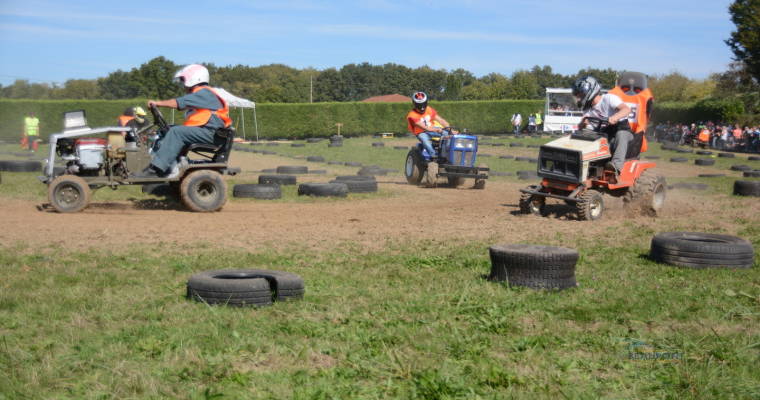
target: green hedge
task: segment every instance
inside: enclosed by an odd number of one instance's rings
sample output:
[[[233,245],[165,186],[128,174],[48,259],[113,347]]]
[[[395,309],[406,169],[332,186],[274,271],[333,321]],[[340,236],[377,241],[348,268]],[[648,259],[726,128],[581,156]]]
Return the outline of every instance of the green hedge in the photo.
[[[258,104],[256,109],[259,137],[264,138],[293,138],[329,136],[337,132],[336,123],[342,123],[341,133],[347,136],[367,135],[382,132],[402,133],[407,131],[405,117],[410,108],[408,103],[353,103],[323,103],[289,104],[278,103]],[[18,141],[23,130],[23,118],[27,112],[35,112],[41,122],[41,133],[43,137],[62,130],[62,116],[65,111],[82,109],[86,111],[89,125],[93,127],[115,125],[117,118],[125,108],[135,105],[145,105],[145,99],[108,101],[42,100],[20,100],[0,99],[0,139]],[[515,112],[525,115],[544,109],[543,101],[530,100],[506,101],[469,101],[435,102],[431,103],[452,125],[467,129],[474,133],[495,133],[508,131],[510,116]],[[240,135],[245,130],[247,138],[255,135],[253,111],[249,109],[244,110],[236,109],[230,112]],[[182,113],[175,111],[175,123],[182,123]],[[171,111],[164,109],[165,117],[171,121]],[[244,118],[245,126],[240,125]]]
[[[659,103],[655,102],[653,109],[653,119],[655,123],[664,122],[669,121],[673,123],[691,123],[699,121],[721,121],[731,123],[735,122],[744,115],[744,106],[739,100],[732,100],[705,99],[698,102],[690,103],[677,103],[673,102]]]

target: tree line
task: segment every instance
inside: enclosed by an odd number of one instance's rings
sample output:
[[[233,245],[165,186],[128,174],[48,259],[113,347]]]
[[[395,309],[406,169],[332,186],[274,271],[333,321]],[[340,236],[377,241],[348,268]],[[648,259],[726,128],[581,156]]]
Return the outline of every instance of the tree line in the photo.
[[[396,93],[406,95],[418,90],[425,91],[433,100],[488,100],[511,99],[543,99],[546,87],[570,87],[579,76],[593,75],[607,88],[613,87],[619,71],[611,69],[586,68],[570,75],[555,73],[551,66],[535,66],[528,70],[517,70],[509,76],[493,73],[479,77],[464,69],[446,70],[427,67],[412,68],[392,63],[381,65],[362,63],[321,70],[311,68],[299,69],[280,64],[274,64],[253,67],[242,65],[220,67],[213,64],[205,64],[209,69],[213,86],[223,87],[236,95],[259,102],[290,103],[359,101],[369,97]],[[157,57],[129,71],[118,70],[98,79],[72,79],[61,85],[16,80],[12,85],[0,86],[0,97],[36,99],[100,99],[167,98],[183,94],[180,88],[172,81],[173,75],[181,66],[163,57]],[[676,72],[667,75],[650,77],[650,83],[659,101],[685,101],[698,100],[712,95],[717,87],[717,78],[694,80]]]

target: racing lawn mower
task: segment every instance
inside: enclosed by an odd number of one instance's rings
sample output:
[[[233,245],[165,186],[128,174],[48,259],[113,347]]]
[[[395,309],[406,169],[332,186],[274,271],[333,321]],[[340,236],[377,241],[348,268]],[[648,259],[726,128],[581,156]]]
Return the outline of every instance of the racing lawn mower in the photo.
[[[602,216],[604,209],[603,193],[622,198],[626,204],[637,205],[648,214],[653,215],[663,206],[666,194],[666,186],[664,177],[654,174],[655,163],[638,160],[641,147],[641,143],[634,140],[631,144],[623,167],[618,177],[614,170],[605,169],[605,165],[612,157],[607,135],[603,132],[609,129],[609,124],[604,120],[593,118],[586,118],[595,129],[586,129],[550,142],[540,147],[537,174],[543,179],[541,183],[520,190],[522,194],[519,203],[520,211],[525,214],[532,213],[538,215],[543,215],[547,198],[559,199],[575,207],[580,220],[597,220]]]
[[[447,178],[449,186],[454,187],[461,186],[468,177],[475,180],[473,188],[478,189],[484,189],[489,169],[486,165],[474,166],[477,160],[478,142],[478,136],[463,134],[449,128],[444,128],[444,135],[440,137],[431,137],[433,146],[439,156],[434,159],[420,142],[410,150],[407,155],[404,170],[406,178],[409,184],[416,185],[423,183],[428,187],[435,187],[439,178]]]
[[[87,206],[91,197],[91,190],[107,186],[114,190],[123,185],[168,184],[177,191],[183,204],[191,210],[198,212],[211,212],[220,210],[227,200],[227,186],[222,174],[234,175],[239,171],[228,167],[228,159],[234,136],[234,130],[230,128],[216,130],[214,144],[190,144],[182,150],[174,173],[162,178],[136,178],[130,174],[146,169],[151,160],[150,150],[157,148],[170,127],[154,105],[151,109],[155,123],[136,132],[128,127],[116,127],[88,128],[83,110],[64,113],[64,132],[50,135],[50,151],[41,181],[48,185],[48,198],[51,205],[56,211],[63,213],[78,212]],[[157,126],[158,139],[151,147],[147,143],[148,131]],[[57,155],[66,163],[63,172],[58,174],[54,167]],[[130,133],[137,138],[136,142],[126,143],[124,133]],[[191,154],[197,159],[190,159]]]

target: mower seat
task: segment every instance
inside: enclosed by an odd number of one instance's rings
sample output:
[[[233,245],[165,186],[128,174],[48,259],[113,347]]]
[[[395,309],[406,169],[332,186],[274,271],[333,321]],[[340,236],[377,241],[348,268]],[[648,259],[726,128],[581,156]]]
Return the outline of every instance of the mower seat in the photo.
[[[235,130],[231,127],[217,129],[214,135],[214,144],[196,143],[190,144],[184,147],[180,155],[185,156],[190,152],[197,154],[205,158],[214,163],[226,163],[229,157],[235,134]]]

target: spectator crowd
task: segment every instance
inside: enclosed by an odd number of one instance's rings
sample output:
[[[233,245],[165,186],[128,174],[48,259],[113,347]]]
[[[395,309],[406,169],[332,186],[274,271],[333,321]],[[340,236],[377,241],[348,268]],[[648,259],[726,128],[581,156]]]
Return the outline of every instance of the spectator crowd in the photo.
[[[760,153],[760,125],[751,126],[743,126],[739,124],[715,123],[711,121],[686,124],[673,124],[669,121],[655,126],[654,133],[655,139],[659,142],[671,142],[683,145],[690,145],[696,147],[709,148],[725,151],[754,152]]]

